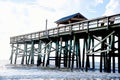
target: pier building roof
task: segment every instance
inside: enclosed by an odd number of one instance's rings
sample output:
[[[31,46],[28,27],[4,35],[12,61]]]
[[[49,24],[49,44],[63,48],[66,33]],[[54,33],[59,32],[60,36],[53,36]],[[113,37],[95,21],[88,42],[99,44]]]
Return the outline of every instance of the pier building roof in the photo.
[[[54,22],[59,25],[60,24],[67,24],[80,21],[87,20],[87,18],[83,16],[83,15],[79,13],[75,13],[75,14],[70,15],[62,18]]]

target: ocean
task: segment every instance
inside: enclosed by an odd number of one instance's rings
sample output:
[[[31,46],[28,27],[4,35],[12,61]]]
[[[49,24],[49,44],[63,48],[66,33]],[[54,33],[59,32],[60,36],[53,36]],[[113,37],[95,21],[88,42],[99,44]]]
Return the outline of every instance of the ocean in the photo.
[[[0,80],[120,80],[120,72],[119,74],[116,70],[116,73],[111,73],[99,72],[99,70],[91,71],[86,72],[78,69],[76,71],[76,69],[72,71],[69,69],[60,69],[48,68],[44,68],[38,67],[35,65],[32,66],[28,65],[30,66],[25,65],[21,66],[23,65],[12,65],[7,62],[9,61],[3,61],[2,59],[0,66]]]

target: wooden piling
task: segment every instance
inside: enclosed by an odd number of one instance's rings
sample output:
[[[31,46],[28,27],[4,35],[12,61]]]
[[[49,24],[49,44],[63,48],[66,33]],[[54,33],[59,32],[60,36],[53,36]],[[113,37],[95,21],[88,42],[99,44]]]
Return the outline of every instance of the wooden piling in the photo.
[[[92,69],[95,69],[95,63],[94,54],[92,54]],[[92,36],[92,46],[93,48],[94,46],[94,38]],[[92,52],[94,52],[94,48],[92,50]]]
[[[80,49],[80,45],[79,38],[76,37],[75,45],[76,47],[76,66],[77,68],[81,68],[81,58]]]
[[[31,57],[31,64],[34,64],[34,41],[32,41],[31,45],[31,49],[30,53]]]
[[[74,34],[73,39],[73,49],[72,56],[72,60],[71,69],[75,68],[74,67],[74,61],[75,59],[74,58],[76,53],[75,52],[75,46],[76,36]]]
[[[84,68],[85,56],[85,49],[86,45],[85,47],[86,43],[86,38],[84,38],[83,41],[83,47],[82,60],[82,68]]]
[[[64,67],[67,67],[68,53],[68,40],[65,40],[65,46],[64,50],[65,48],[64,53]]]
[[[11,47],[12,48],[11,51],[10,62],[10,64],[12,64],[13,60],[14,48],[14,44],[12,44]]]
[[[24,64],[24,58],[26,57],[27,60],[27,43],[24,43],[24,52],[23,52],[21,64]],[[26,63],[27,65],[27,62]]]
[[[86,52],[89,52],[88,51],[90,48],[91,42],[91,38],[90,34],[88,34],[88,38],[86,42]],[[86,54],[86,67],[85,69],[87,72],[89,67],[90,69],[90,64],[89,57],[88,53],[87,53]]]
[[[58,67],[58,63],[59,59],[58,59],[59,47],[59,40],[57,38],[55,45],[56,43],[56,48],[55,61],[55,66]]]
[[[38,45],[38,55],[37,62],[37,66],[40,66],[41,62],[42,64],[41,57],[42,57],[41,52],[42,43],[40,39]]]
[[[62,49],[62,37],[60,37],[60,48],[58,58],[59,59],[58,64],[59,69],[61,66],[61,61]]]
[[[120,73],[120,33],[118,31],[118,73]]]
[[[15,56],[15,60],[14,64],[16,64],[17,60],[18,52],[19,44],[17,44]]]
[[[69,57],[68,66],[70,69],[71,63],[71,56],[72,44],[72,39],[70,39],[69,50]]]
[[[52,41],[48,46],[47,57],[46,68],[50,63],[50,59],[49,61],[51,49],[52,45]]]

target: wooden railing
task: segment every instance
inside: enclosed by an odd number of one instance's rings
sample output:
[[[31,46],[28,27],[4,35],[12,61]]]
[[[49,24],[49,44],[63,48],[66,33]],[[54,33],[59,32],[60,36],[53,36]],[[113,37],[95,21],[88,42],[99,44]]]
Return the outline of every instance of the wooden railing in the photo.
[[[60,34],[66,32],[71,32],[75,31],[88,30],[92,28],[96,28],[106,26],[108,29],[109,25],[112,25],[120,23],[120,14],[117,14],[115,15],[102,17],[94,19],[88,20],[83,21],[74,23],[68,24],[67,25],[54,28],[50,29],[46,31],[46,30],[38,32],[36,32],[28,34],[22,35],[11,37],[10,38],[10,43],[22,42],[27,41],[33,40],[36,39],[40,39],[42,37],[53,35]]]

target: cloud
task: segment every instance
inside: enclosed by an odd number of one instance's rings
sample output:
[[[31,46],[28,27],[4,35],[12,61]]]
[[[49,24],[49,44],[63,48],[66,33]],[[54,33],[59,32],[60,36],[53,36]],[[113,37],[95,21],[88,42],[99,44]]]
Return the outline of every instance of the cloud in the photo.
[[[120,0],[117,0],[113,1],[115,0],[110,0],[106,7],[106,11],[105,11],[104,15],[112,15],[118,13],[120,13],[120,9],[119,11],[120,5]]]
[[[32,4],[26,2],[22,3],[13,2],[8,0],[4,1],[0,1],[0,24],[1,28],[0,33],[0,46],[1,44],[0,49],[1,47],[0,53],[2,57],[0,57],[1,60],[1,58],[5,59],[3,58],[8,58],[11,52],[10,53],[10,49],[9,40],[11,36],[13,36],[29,33],[35,32],[38,31],[45,30],[45,20],[48,19],[48,26],[49,28],[54,27],[55,27],[54,21],[64,14],[66,14],[62,12],[62,9],[64,2],[63,0],[59,3],[54,0],[54,3],[57,5],[52,6],[53,2],[48,5],[45,2],[44,4],[37,1]]]
[[[103,4],[104,1],[102,0],[95,0],[95,4],[94,2],[95,6],[96,6],[100,4]]]
[[[96,6],[93,6],[93,2],[95,2],[97,5],[102,3],[103,0],[94,0],[86,2],[85,0],[58,0],[51,0],[21,0],[20,2],[17,0],[0,0],[0,25],[2,28],[2,30],[0,30],[0,45],[4,45],[0,48],[2,48],[2,50],[0,50],[0,54],[5,53],[4,56],[10,54],[10,49],[9,40],[10,36],[14,36],[24,34],[38,31],[45,30],[45,20],[48,19],[48,28],[56,27],[56,24],[53,22],[60,18],[74,13],[80,12],[87,12],[88,14],[88,10],[87,7],[91,7],[89,9],[89,11],[95,12],[94,7]],[[8,51],[6,49],[7,47]],[[6,43],[3,43],[4,42]]]

